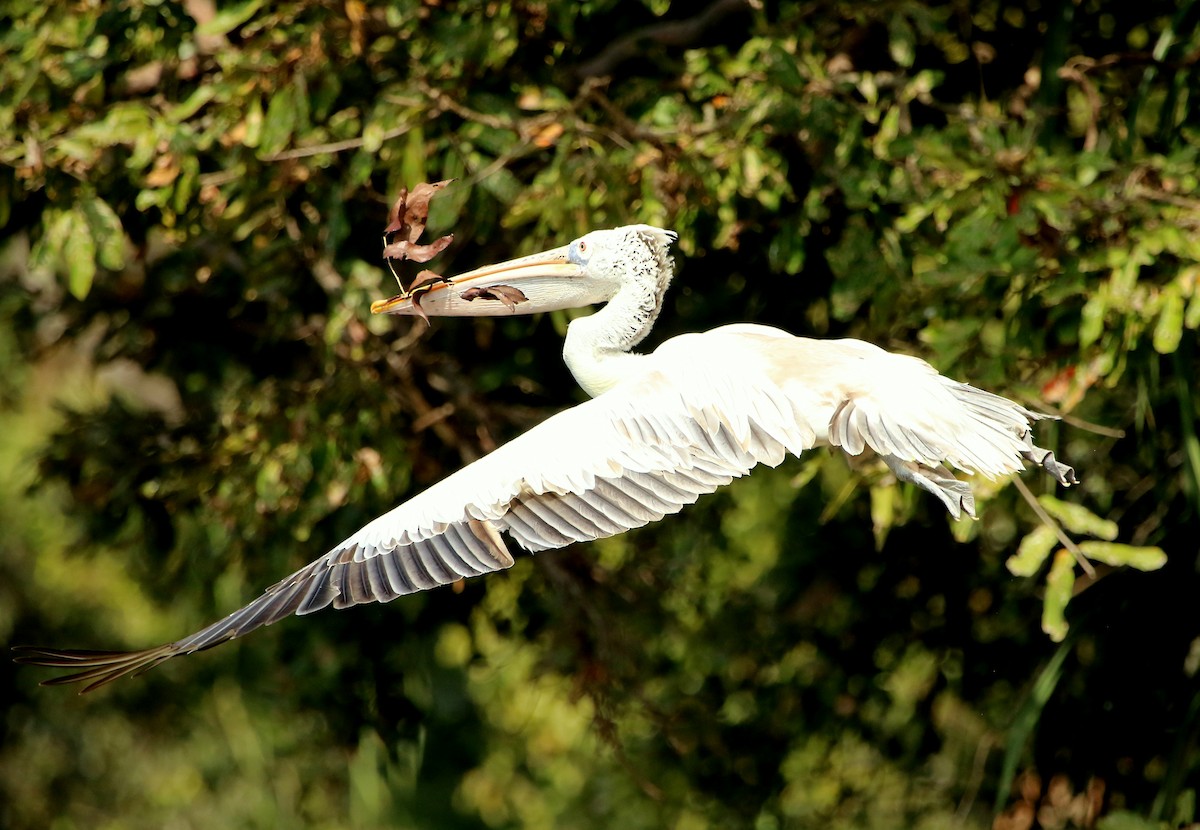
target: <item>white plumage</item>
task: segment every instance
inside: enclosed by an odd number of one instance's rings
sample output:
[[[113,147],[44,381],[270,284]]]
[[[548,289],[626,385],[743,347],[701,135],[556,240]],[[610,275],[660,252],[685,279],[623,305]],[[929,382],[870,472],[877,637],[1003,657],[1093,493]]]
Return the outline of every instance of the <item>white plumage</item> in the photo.
[[[1076,482],[1074,471],[1031,442],[1030,425],[1042,417],[1011,401],[942,376],[919,358],[894,354],[859,340],[806,340],[766,326],[738,324],[670,339],[648,356],[630,352],[651,329],[672,275],[671,233],[646,225],[592,233],[554,251],[482,268],[372,306],[377,313],[412,314],[417,301],[426,315],[471,316],[523,313],[605,302],[603,310],[570,323],[563,354],[574,376],[593,399],[557,415],[376,519],[314,562],[268,589],[261,597],[224,619],[184,639],[144,651],[117,653],[24,649],[19,661],[74,668],[77,672],[49,683],[85,682],[90,689],[176,656],[210,647],[291,615],[381,601],[509,567],[514,561],[501,536],[508,535],[524,550],[540,551],[613,535],[660,519],[762,464],[777,465],[786,457],[828,443],[855,457],[869,448],[881,456],[897,476],[935,494],[953,515],[975,514],[970,485],[955,478],[946,465],[991,478],[1019,472],[1027,459],[1042,466],[1064,486]]]

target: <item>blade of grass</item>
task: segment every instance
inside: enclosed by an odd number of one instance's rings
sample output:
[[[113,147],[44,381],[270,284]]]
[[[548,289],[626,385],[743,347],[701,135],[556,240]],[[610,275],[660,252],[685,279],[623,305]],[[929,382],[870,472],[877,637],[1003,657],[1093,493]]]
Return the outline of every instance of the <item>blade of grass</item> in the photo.
[[[1192,398],[1191,380],[1193,376],[1189,368],[1191,351],[1190,342],[1184,342],[1174,353],[1176,395],[1180,409],[1182,437],[1185,451],[1189,494],[1195,503],[1200,507],[1200,439],[1197,435],[1195,427],[1195,409]]]
[[[1144,71],[1137,90],[1130,103],[1127,119],[1125,150],[1126,156],[1131,152],[1137,139],[1137,118],[1142,105],[1150,93],[1158,74],[1160,64],[1172,57],[1177,57],[1181,44],[1187,42],[1178,38],[1178,31],[1192,27],[1194,23],[1189,24],[1190,15],[1196,8],[1196,0],[1185,0],[1180,5],[1174,17],[1160,35],[1151,54],[1154,60]],[[1170,119],[1173,106],[1168,110],[1164,104],[1164,109],[1160,116],[1159,133],[1162,134],[1165,120]],[[1168,103],[1173,104],[1178,84],[1174,84],[1168,94]],[[1177,72],[1177,78],[1181,74],[1186,78],[1186,73]]]
[[[1063,666],[1077,636],[1077,629],[1073,628],[1042,669],[1017,713],[1011,726],[1008,730],[1004,756],[993,811],[998,814],[1002,809],[1013,784],[1022,753],[1035,731],[1045,706],[1061,678]]]

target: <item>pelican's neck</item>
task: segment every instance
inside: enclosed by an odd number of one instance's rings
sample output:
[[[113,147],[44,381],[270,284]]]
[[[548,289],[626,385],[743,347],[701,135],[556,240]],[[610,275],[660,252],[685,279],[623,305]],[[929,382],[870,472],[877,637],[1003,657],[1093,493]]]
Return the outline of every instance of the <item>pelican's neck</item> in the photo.
[[[591,397],[596,397],[630,376],[644,357],[629,351],[649,333],[659,313],[661,294],[653,284],[645,281],[625,282],[616,295],[599,311],[589,316],[575,319],[569,324],[564,347],[564,360],[581,388]]]

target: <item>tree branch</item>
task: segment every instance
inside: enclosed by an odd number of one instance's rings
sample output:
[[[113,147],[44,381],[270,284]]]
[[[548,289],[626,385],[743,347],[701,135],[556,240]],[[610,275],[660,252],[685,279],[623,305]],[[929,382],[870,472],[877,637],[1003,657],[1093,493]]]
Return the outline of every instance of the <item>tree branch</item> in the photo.
[[[595,57],[576,67],[574,71],[577,78],[584,79],[608,75],[620,64],[640,54],[647,45],[655,43],[668,46],[689,46],[697,40],[718,21],[734,12],[761,7],[761,0],[715,0],[708,7],[693,17],[682,20],[656,23],[635,30],[615,40]]]

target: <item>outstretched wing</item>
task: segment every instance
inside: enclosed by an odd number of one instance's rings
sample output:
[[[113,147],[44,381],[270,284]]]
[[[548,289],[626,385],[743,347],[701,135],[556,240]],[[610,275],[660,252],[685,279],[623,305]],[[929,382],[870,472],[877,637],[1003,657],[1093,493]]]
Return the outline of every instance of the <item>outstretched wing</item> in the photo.
[[[1041,466],[1063,486],[1079,483],[1072,468],[1057,461],[1052,452],[1033,444],[1032,423],[1050,416],[1031,411],[1003,397],[945,377],[919,358],[889,353],[860,342],[848,352],[858,356],[848,361],[845,393],[834,410],[828,426],[828,441],[854,456],[869,447],[882,456],[899,479],[909,481],[938,497],[956,519],[963,512],[975,517],[973,496],[969,485],[955,478],[946,465],[990,478],[1021,472],[1027,460]]]
[[[889,352],[859,340],[817,340],[794,337],[776,329],[750,324],[738,324],[717,329],[705,336],[715,341],[754,343],[769,379],[785,394],[811,434],[810,444],[828,443],[855,457],[869,448],[881,456],[899,479],[913,483],[938,497],[953,516],[975,515],[971,486],[955,477],[946,465],[993,478],[1022,471],[1026,461],[1040,465],[1064,486],[1078,483],[1073,468],[1058,462],[1053,453],[1032,443],[1032,423],[1047,417],[1004,398],[943,376],[919,358]]]
[[[739,372],[704,373],[692,360],[688,366],[654,369],[654,357],[646,357],[647,371],[601,396],[558,414],[370,523],[323,556],[268,589],[262,596],[216,623],[179,641],[136,652],[97,652],[21,648],[18,662],[77,669],[74,673],[49,680],[47,684],[85,683],[85,692],[128,674],[138,674],[170,658],[209,648],[294,614],[382,601],[511,566],[514,561],[499,534],[509,533],[523,549],[537,551],[612,535],[659,520],[763,463],[778,465],[788,450],[796,454],[812,445],[812,437],[786,396],[751,366]]]

